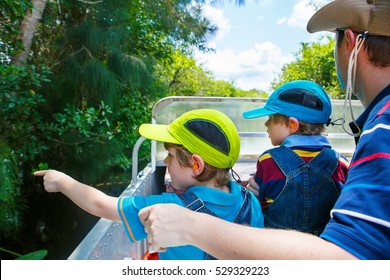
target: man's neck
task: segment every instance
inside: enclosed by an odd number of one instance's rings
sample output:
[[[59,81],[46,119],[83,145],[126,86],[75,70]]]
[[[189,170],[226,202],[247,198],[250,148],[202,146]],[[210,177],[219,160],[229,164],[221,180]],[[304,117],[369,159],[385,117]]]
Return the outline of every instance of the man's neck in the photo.
[[[369,105],[380,92],[390,84],[390,67],[380,67],[376,66],[369,62],[367,63],[359,63],[358,67],[360,67],[357,74],[356,81],[356,88],[357,96],[362,103],[365,108]]]

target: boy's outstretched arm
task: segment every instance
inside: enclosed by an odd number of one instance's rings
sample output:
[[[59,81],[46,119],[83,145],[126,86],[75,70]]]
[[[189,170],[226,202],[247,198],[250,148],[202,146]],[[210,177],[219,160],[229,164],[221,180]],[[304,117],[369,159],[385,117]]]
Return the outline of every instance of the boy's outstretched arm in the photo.
[[[34,173],[35,176],[42,176],[43,178],[45,190],[48,192],[61,192],[75,203],[79,207],[93,215],[111,220],[120,222],[120,218],[117,209],[118,198],[109,196],[98,190],[97,189],[81,183],[69,176],[61,172],[54,170],[41,170]]]

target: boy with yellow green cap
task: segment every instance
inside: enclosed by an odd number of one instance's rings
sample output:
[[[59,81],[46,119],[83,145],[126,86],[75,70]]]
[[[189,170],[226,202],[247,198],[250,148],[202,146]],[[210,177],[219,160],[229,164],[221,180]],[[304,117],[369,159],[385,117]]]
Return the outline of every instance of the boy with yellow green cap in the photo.
[[[96,189],[80,183],[63,173],[53,170],[36,171],[35,176],[44,176],[44,185],[47,192],[61,192],[68,197],[81,208],[94,215],[116,221],[122,221],[132,243],[147,238],[144,228],[138,216],[138,212],[145,207],[161,203],[173,203],[195,211],[209,214],[231,222],[257,227],[263,227],[263,218],[259,202],[252,193],[230,179],[228,173],[238,158],[240,149],[240,142],[238,133],[233,123],[226,115],[219,111],[210,109],[200,109],[187,112],[173,121],[170,125],[152,124],[142,124],[139,130],[141,135],[148,139],[164,142],[168,154],[164,161],[170,174],[173,186],[183,192],[182,194],[168,193],[150,196],[112,197],[108,196]],[[189,245],[171,248],[167,248],[166,252],[159,252],[159,259],[212,259],[214,258],[198,248]]]

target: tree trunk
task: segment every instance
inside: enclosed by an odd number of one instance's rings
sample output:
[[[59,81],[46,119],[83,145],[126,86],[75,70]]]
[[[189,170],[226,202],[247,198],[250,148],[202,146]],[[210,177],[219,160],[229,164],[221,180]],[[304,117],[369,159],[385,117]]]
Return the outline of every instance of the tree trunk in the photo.
[[[20,32],[17,38],[22,41],[23,46],[23,50],[16,52],[12,59],[12,63],[19,66],[25,64],[29,54],[32,42],[36,29],[36,27],[41,18],[47,2],[47,0],[32,0],[32,9],[28,11],[21,24],[20,28]]]

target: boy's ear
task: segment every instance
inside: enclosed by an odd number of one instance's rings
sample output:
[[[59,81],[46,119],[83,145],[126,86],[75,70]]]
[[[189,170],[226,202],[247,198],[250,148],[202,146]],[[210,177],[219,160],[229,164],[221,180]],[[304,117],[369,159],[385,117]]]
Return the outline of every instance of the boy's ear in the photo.
[[[289,128],[291,133],[295,133],[299,128],[299,120],[293,117],[289,117]]]
[[[196,175],[200,174],[203,170],[204,166],[204,163],[203,158],[196,154],[193,154],[191,157],[193,162],[192,167],[193,171],[197,174]]]

